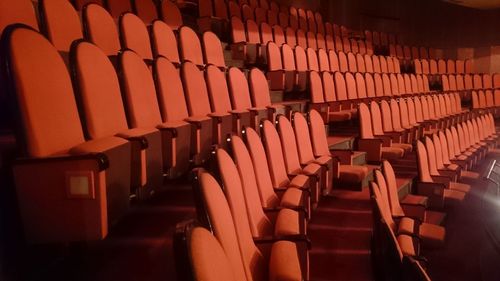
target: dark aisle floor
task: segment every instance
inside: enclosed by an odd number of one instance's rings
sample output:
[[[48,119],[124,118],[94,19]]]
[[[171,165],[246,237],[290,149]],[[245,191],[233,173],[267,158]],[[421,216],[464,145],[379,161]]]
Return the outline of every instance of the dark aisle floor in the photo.
[[[320,204],[314,215],[313,219],[309,227],[309,233],[312,244],[312,248],[310,252],[311,264],[311,280],[316,280],[320,281],[327,280],[372,280],[370,253],[370,246],[372,219],[368,188],[365,188],[362,192],[344,191],[335,191],[333,197],[325,198]]]
[[[429,260],[428,272],[433,281],[473,281],[477,280],[490,281],[498,281],[500,260],[499,253],[492,249],[493,245],[485,230],[485,219],[491,218],[491,216],[500,216],[500,208],[496,207],[496,214],[492,214],[489,209],[491,204],[499,204],[498,198],[491,202],[491,194],[484,193],[492,184],[483,178],[485,170],[488,168],[491,158],[487,158],[476,171],[480,174],[480,178],[471,183],[472,189],[462,204],[456,204],[447,208],[447,220],[445,224],[447,232],[446,243],[443,249],[423,249],[422,254]],[[492,274],[497,274],[497,279],[491,279]],[[500,219],[496,219],[497,224],[500,223]],[[480,277],[485,274],[489,277]],[[486,257],[489,261],[483,261]]]

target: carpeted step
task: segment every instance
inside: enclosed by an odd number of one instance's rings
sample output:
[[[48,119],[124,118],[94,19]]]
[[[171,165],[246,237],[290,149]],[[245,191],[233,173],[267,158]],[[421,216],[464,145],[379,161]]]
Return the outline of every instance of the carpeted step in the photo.
[[[334,136],[328,136],[328,140],[327,141],[330,149],[337,149],[352,150],[353,148],[353,144],[355,137],[354,135],[336,135]]]
[[[398,178],[400,177],[396,178],[396,182],[398,187],[398,195],[400,200],[401,200],[409,194],[410,194],[412,190],[413,180],[412,178]]]
[[[369,182],[373,180],[373,171],[376,169],[381,168],[377,165],[361,165],[368,168],[368,173],[367,175],[361,182],[357,183],[348,182],[344,182],[339,179],[340,180],[334,180],[334,189],[338,189],[354,191],[361,191],[367,187],[368,187]]]

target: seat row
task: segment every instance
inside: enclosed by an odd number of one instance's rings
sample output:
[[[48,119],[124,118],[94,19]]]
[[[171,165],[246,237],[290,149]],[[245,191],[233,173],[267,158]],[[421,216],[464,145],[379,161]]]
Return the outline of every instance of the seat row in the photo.
[[[235,17],[244,22],[249,20],[254,21],[258,25],[265,23],[271,26],[277,25],[284,29],[291,28],[294,33],[300,29],[303,33],[311,32],[315,35],[320,34],[324,36],[328,35],[333,38],[336,36],[343,37],[352,37],[348,28],[327,22],[324,22],[321,13],[303,9],[292,6],[279,5],[273,1],[250,1],[250,3],[243,1],[237,1],[205,0],[199,2],[199,17],[198,22],[202,31],[209,30],[214,21],[223,21],[228,22],[231,18]],[[380,34],[376,32],[376,41],[379,42]],[[387,41],[387,33],[382,35]],[[393,34],[391,39],[396,40]]]
[[[126,211],[131,193],[141,198],[148,198],[162,187],[163,177],[175,178],[185,173],[193,165],[200,165],[206,161],[213,145],[223,145],[227,133],[237,132],[244,126],[256,127],[261,118],[271,119],[280,107],[271,105],[268,85],[264,74],[258,69],[251,69],[248,81],[244,73],[236,68],[230,68],[227,83],[225,73],[211,64],[204,72],[191,62],[182,63],[179,70],[166,58],[158,56],[149,67],[138,54],[130,50],[122,51],[118,58],[118,75],[112,63],[103,51],[91,43],[82,40],[73,42],[70,52],[70,73],[56,48],[37,31],[22,25],[8,26],[3,43],[10,48],[2,55],[2,60],[8,60],[9,86],[9,94],[19,115],[15,117],[17,138],[23,145],[23,160],[14,165],[15,181],[29,241],[99,239],[106,236],[108,222],[113,222]],[[64,219],[58,220],[58,213],[72,213],[83,208],[92,209],[67,226]],[[34,223],[41,217],[52,218],[60,227],[50,227]],[[44,192],[44,186],[67,196],[57,196]],[[37,201],[42,201],[48,211],[33,210],[32,206],[41,206]],[[40,182],[34,183],[26,174],[37,175]],[[71,198],[92,198],[87,204]],[[86,220],[92,220],[88,230],[83,231]],[[48,162],[58,167],[47,172]],[[61,208],[50,208],[55,204]]]
[[[412,200],[399,201],[395,173],[388,161],[383,161],[382,170],[375,170],[375,180],[370,183],[370,189],[372,208],[373,225],[372,240],[372,255],[377,274],[386,280],[426,281],[430,280],[424,268],[426,261],[421,254],[421,241],[424,246],[443,246],[446,234],[444,227],[426,221],[425,216],[418,217],[411,214],[407,214],[404,210],[412,210],[419,209],[425,211],[427,207],[427,197],[418,195],[408,195]]]
[[[441,82],[443,91],[450,91],[479,90],[492,90],[496,89],[500,87],[500,74],[496,73],[492,75],[486,73],[481,75],[479,74],[469,75],[471,74],[459,75],[441,75]]]
[[[386,76],[400,75],[399,62],[388,57],[367,55],[363,56],[359,54],[355,56],[353,53],[335,52],[331,50],[328,53],[322,49],[315,51],[311,48],[303,49],[299,46],[292,50],[286,43],[279,47],[270,41],[266,48],[266,53],[267,75],[273,90],[281,90],[290,91],[295,90],[302,91],[306,90],[307,82],[307,73],[311,71],[332,73],[336,72],[347,73],[376,74]]]
[[[289,27],[284,29],[278,25],[271,25],[267,23],[261,23],[259,24],[252,20],[247,20],[244,22],[240,19],[236,17],[231,17],[231,42],[234,44],[265,44],[270,41],[274,42],[279,45],[286,43],[292,47],[299,46],[305,49],[309,47],[315,50],[320,49],[341,51],[365,54],[373,54],[373,48],[370,43],[366,44],[363,40],[337,36],[324,35],[320,33],[305,32],[300,29],[296,31]]]
[[[473,66],[473,59],[464,60],[455,60],[447,59],[449,60],[439,59],[414,59],[413,62],[415,73],[420,74],[430,74],[434,75],[439,74],[465,74],[474,73]]]
[[[380,104],[375,101],[371,101],[369,105],[361,102],[358,109],[360,129],[359,150],[367,152],[367,160],[375,162],[379,162],[383,159],[392,160],[400,159],[406,154],[412,151],[412,145],[414,141],[441,128],[446,128],[462,120],[467,117],[460,104],[460,99],[457,94],[442,94],[438,95],[429,95],[395,99],[388,101],[384,100],[380,101]]]
[[[218,148],[215,153],[217,168],[209,173],[203,170],[196,171],[197,181],[194,186],[195,195],[197,199],[197,224],[210,230],[221,245],[224,253],[228,256],[231,263],[224,271],[235,274],[247,274],[242,280],[282,280],[285,275],[287,280],[309,280],[309,267],[308,248],[311,242],[307,235],[307,225],[321,194],[329,194],[333,179],[357,172],[367,173],[367,168],[339,164],[328,148],[326,132],[319,114],[314,110],[308,113],[308,118],[297,111],[291,120],[281,114],[275,127],[268,119],[261,123],[261,139],[253,128],[245,128],[241,136],[233,135],[228,138],[228,151]],[[195,260],[185,260],[186,255],[181,251],[177,257],[178,263],[190,265],[188,270],[179,273],[182,277],[196,275],[207,269]],[[176,237],[175,244],[185,242],[185,234]],[[205,273],[214,276],[221,273],[213,271]],[[182,224],[181,231],[186,231],[186,225]],[[259,251],[264,248],[270,247],[270,251]],[[220,175],[217,179],[210,174]],[[308,199],[313,208],[308,207]],[[211,264],[215,261],[204,261]],[[236,235],[228,235],[232,231]]]
[[[398,194],[395,174],[390,163],[385,160],[382,164],[382,171],[375,170],[374,181],[370,183],[373,211],[373,220],[372,253],[376,261],[376,267],[379,275],[391,280],[431,280],[424,269],[428,264],[422,253],[422,248],[442,246],[446,237],[446,230],[438,224],[443,221],[445,213],[440,213],[441,219],[435,220],[425,214],[427,208],[440,208],[452,202],[462,202],[471,191],[471,186],[460,181],[466,178],[475,180],[479,179],[479,174],[469,171],[488,153],[495,153],[498,143],[492,115],[470,115],[468,119],[447,128],[441,129],[416,141],[417,159],[419,178],[415,190],[418,195],[410,194],[400,199]],[[435,219],[436,211],[431,211]]]
[[[474,179],[480,178],[478,174],[469,172],[481,162],[489,152],[495,153],[498,143],[492,114],[483,114],[474,116],[455,125],[441,130],[432,134],[417,142],[416,146],[419,181],[417,188],[420,192],[432,198],[432,205],[442,208],[449,200],[457,200],[462,201],[470,190],[470,186],[459,182],[461,178],[470,177]]]
[[[472,91],[472,109],[477,110],[485,110],[486,112],[490,112],[495,115],[496,111],[496,110],[500,105],[500,90],[496,90],[493,92],[490,90],[482,91],[484,90],[480,90],[478,91]]]
[[[427,81],[425,76],[419,76],[404,74],[388,74],[370,73],[355,73],[347,72],[343,74],[339,72],[334,72],[333,75],[328,72],[321,72],[312,71],[309,73],[310,93],[311,98],[310,107],[318,109],[324,117],[326,123],[350,120],[354,116],[356,116],[357,103],[373,100],[391,99],[391,97],[408,96],[430,93]],[[456,99],[456,95],[451,95],[452,99]]]
[[[420,47],[404,45],[404,46],[397,44],[389,44],[389,52],[390,56],[393,56],[403,60],[420,59],[437,59],[436,49],[432,48],[424,47]]]
[[[178,30],[178,39],[171,26],[160,20],[155,20],[149,29],[135,14],[129,13],[122,14],[117,27],[110,14],[100,5],[92,3],[85,6],[82,13],[83,28],[76,10],[66,0],[46,0],[40,2],[40,10],[44,13],[40,23],[41,29],[54,46],[62,53],[68,53],[73,41],[84,38],[97,45],[109,56],[115,56],[123,49],[130,49],[139,54],[143,59],[151,61],[155,57],[164,56],[177,65],[181,62],[190,61],[200,66],[207,64],[213,64],[222,68],[226,68],[222,46],[218,38],[211,32],[207,32],[200,38],[191,28],[184,26]],[[6,24],[18,22],[28,24],[38,30],[36,18],[29,1],[6,1],[8,8],[3,11],[7,17]],[[17,14],[15,17],[11,18],[7,14]]]
[[[136,0],[132,1],[126,0],[70,0],[78,11],[83,11],[86,5],[90,3],[94,3],[98,4],[106,9],[117,22],[121,14],[132,12],[138,16],[146,25],[152,24],[155,20],[160,19],[169,25],[174,30],[176,30],[183,25],[183,21],[181,13],[175,2],[171,1],[158,1],[159,5],[157,7],[157,1],[149,0]]]

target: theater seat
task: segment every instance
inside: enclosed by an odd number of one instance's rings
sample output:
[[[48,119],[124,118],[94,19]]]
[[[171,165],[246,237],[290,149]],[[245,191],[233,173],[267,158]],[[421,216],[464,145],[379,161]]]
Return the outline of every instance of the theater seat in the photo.
[[[269,90],[269,86],[266,77],[262,71],[257,68],[252,68],[249,74],[248,81],[250,90],[250,94],[252,102],[253,107],[261,109],[267,109],[268,113],[268,120],[274,121],[277,113],[285,113],[286,108],[282,105],[278,104],[271,104],[271,96]]]
[[[180,63],[179,53],[177,45],[177,39],[172,29],[164,22],[160,20],[157,20],[152,23],[150,30],[151,43],[153,51],[155,57],[162,56],[168,59],[172,63],[178,67]]]
[[[407,234],[400,234],[394,231],[387,219],[387,213],[382,200],[381,196],[376,196],[374,192],[379,188],[376,182],[370,182],[370,190],[372,194],[371,198],[373,210],[373,250],[372,254],[374,258],[374,262],[380,274],[386,280],[401,280],[403,274],[402,270],[402,261],[404,257],[412,257],[420,260],[424,259],[420,255],[420,246],[418,240]]]
[[[314,196],[316,194],[318,198],[314,198],[315,201],[319,201],[319,196],[321,190],[326,190],[326,169],[322,165],[313,162],[303,165],[301,163],[299,159],[299,154],[296,140],[295,131],[294,131],[290,121],[283,115],[279,115],[276,122],[276,128],[280,138],[275,138],[274,130],[272,134],[276,141],[281,143],[281,148],[283,153],[288,175],[304,174],[315,178],[316,184]]]
[[[178,122],[163,122],[161,114],[175,114],[169,111],[160,111],[155,86],[151,72],[140,56],[132,51],[128,50],[121,53],[119,58],[121,67],[120,72],[121,77],[122,93],[124,98],[126,111],[132,128],[156,128],[162,132],[163,156],[163,161],[164,172],[171,178],[179,177],[189,166],[189,144],[191,128],[181,120],[168,120]],[[176,107],[181,113],[183,104],[178,103]],[[174,103],[179,100],[171,99]],[[178,152],[184,153],[179,156]],[[175,85],[172,81],[171,86]]]
[[[38,31],[38,26],[37,19],[35,14],[35,10],[31,1],[27,0],[0,0],[0,35],[2,34],[5,28],[9,25],[16,23],[21,23],[26,25]]]
[[[205,64],[211,64],[219,68],[224,71],[226,70],[226,64],[224,59],[223,48],[221,43],[219,39],[215,33],[208,31],[203,33],[202,37],[203,47],[203,51]]]
[[[273,215],[275,219],[273,221],[265,214],[260,202],[258,194],[258,190],[255,179],[250,170],[241,170],[252,166],[248,152],[244,156],[246,148],[240,137],[233,137],[231,140],[231,148],[237,148],[240,152],[237,158],[235,152],[235,161],[242,160],[242,157],[246,158],[242,164],[237,167],[235,163],[224,149],[217,149],[216,154],[218,167],[222,182],[225,187],[224,192],[228,201],[234,212],[241,212],[241,214],[247,216],[252,236],[256,239],[266,237],[294,235],[306,234],[307,223],[304,214],[292,209],[285,208],[277,210]]]
[[[218,112],[212,111],[210,104],[209,96],[205,79],[202,71],[197,68],[196,65],[190,62],[184,62],[181,66],[181,76],[183,83],[184,91],[189,113],[193,118],[203,118],[210,117],[213,121],[212,127],[213,131],[211,134],[201,135],[201,138],[205,140],[204,142],[208,144],[209,142],[223,146],[226,144],[225,138],[232,130],[232,116],[226,111]]]
[[[301,112],[295,112],[292,117],[299,158],[301,165],[306,165],[310,163],[315,163],[324,167],[325,171],[325,184],[322,191],[322,194],[328,194],[331,192],[333,183],[333,178],[340,178],[339,169],[340,169],[339,162],[330,155],[315,157],[313,150],[310,131],[308,125],[306,118]]]
[[[153,127],[138,127],[133,129],[128,127],[120,89],[118,77],[111,62],[103,51],[93,44],[82,41],[73,43],[71,51],[71,63],[74,85],[77,91],[76,99],[79,106],[84,126],[84,133],[88,139],[97,139],[112,136],[117,136],[128,140],[132,146],[132,168],[130,172],[132,188],[131,192],[135,194],[141,199],[148,198],[163,185],[163,172],[161,135],[159,131]]]
[[[10,75],[8,81],[11,85],[10,89],[17,89],[10,94],[17,100],[17,119],[20,123],[20,147],[23,159],[18,159],[13,165],[14,181],[26,240],[31,243],[45,243],[98,240],[106,237],[110,225],[118,220],[128,210],[130,190],[130,177],[126,176],[131,170],[131,144],[122,138],[109,136],[89,141],[85,140],[77,108],[70,76],[63,60],[56,49],[39,33],[26,27],[14,26],[4,31],[5,56],[8,60],[8,69],[3,70]]]
[[[116,24],[110,14],[100,5],[92,3],[85,6],[82,12],[82,16],[85,38],[103,50],[107,56],[117,56],[121,48],[119,38],[119,36]]]
[[[370,110],[372,122],[373,135],[378,138],[384,138],[392,140],[391,146],[403,149],[407,153],[411,153],[413,148],[411,144],[406,143],[402,143],[402,136],[400,133],[393,131],[384,132],[383,125],[380,108],[376,101],[372,101],[370,104]]]
[[[267,119],[269,115],[268,108],[258,108],[252,106],[252,101],[250,95],[250,90],[248,82],[246,77],[244,73],[239,69],[235,67],[231,67],[228,72],[228,76],[229,90],[231,98],[232,106],[234,110],[242,111],[246,110],[250,111],[251,115],[250,120],[250,128],[257,128],[261,120]]]
[[[326,131],[323,123],[321,117],[317,111],[311,110],[309,113],[309,127],[311,138],[312,145],[315,157],[332,157],[332,153],[331,153],[328,145]],[[368,174],[368,168],[364,166],[360,166],[343,163],[339,167],[339,175],[338,179],[343,182],[350,183],[354,184],[362,182]]]
[[[392,141],[389,139],[379,139],[373,135],[372,125],[371,114],[367,105],[363,103],[360,103],[358,111],[359,111],[360,137],[358,143],[359,150],[367,152],[367,160],[374,162],[380,162],[382,159],[393,160],[401,158],[405,155],[405,150],[401,148],[392,146]]]
[[[47,37],[57,50],[60,51],[64,58],[66,59],[70,49],[71,43],[75,40],[83,38],[83,34],[80,19],[78,14],[74,7],[71,5],[70,1],[64,0],[45,0],[43,1],[39,1],[39,11],[41,15],[41,27]]]
[[[188,61],[192,63],[201,68],[205,66],[203,58],[202,49],[200,41],[197,34],[194,30],[187,26],[184,26],[179,29],[179,43],[180,57],[182,62]]]
[[[385,179],[380,170],[376,170],[375,173],[377,184],[371,186],[374,194],[374,197],[379,199],[380,208],[382,208],[382,214],[384,219],[396,234],[418,235],[422,240],[423,245],[428,247],[431,246],[442,246],[445,240],[446,232],[444,227],[419,221],[412,218],[403,216],[401,217],[393,217],[391,212]]]
[[[318,198],[319,176],[314,175],[321,172],[319,170],[309,176],[304,173],[295,174],[288,174],[284,156],[281,147],[281,142],[274,126],[269,120],[264,120],[261,125],[262,142],[265,148],[268,163],[272,180],[275,187],[286,186],[294,186],[302,190],[308,191],[313,205],[318,203]]]
[[[292,278],[286,280],[297,280],[308,279],[308,269],[302,261],[308,261],[307,249],[302,247],[300,243],[296,243],[289,241],[277,240],[270,240],[270,243],[265,243],[272,249],[268,252],[262,252],[255,244],[251,236],[251,233],[246,215],[235,211],[234,206],[230,207],[224,195],[220,186],[214,178],[209,173],[202,173],[198,176],[199,181],[201,197],[206,207],[206,212],[210,220],[212,230],[228,256],[232,266],[236,273],[238,280],[281,280],[278,276],[287,276]]]
[[[226,112],[232,114],[232,133],[241,134],[241,132],[245,127],[253,125],[251,112],[247,109],[232,109],[231,101],[226,76],[222,70],[213,65],[209,65],[205,71],[208,92],[209,94],[211,107],[213,112],[223,113]]]
[[[161,1],[160,8],[160,13],[162,21],[164,21],[172,30],[176,30],[180,29],[181,26],[183,26],[183,20],[182,15],[179,9],[174,2],[170,1]]]
[[[470,187],[467,185],[456,183],[454,184],[450,182],[449,178],[445,178],[440,176],[431,176],[429,169],[428,154],[425,146],[421,141],[417,141],[417,159],[419,179],[417,186],[418,193],[427,196],[429,199],[429,205],[432,207],[442,208],[445,203],[445,199],[451,199],[459,202],[464,201],[467,191]]]
[[[303,191],[298,188],[291,186],[282,186],[274,187],[271,176],[269,167],[267,163],[265,150],[260,138],[254,130],[250,128],[245,128],[243,135],[245,139],[247,147],[251,157],[256,179],[263,208],[272,208],[283,207],[295,209],[305,209],[310,218],[310,195],[307,191]]]
[[[407,194],[402,198],[399,197],[396,175],[392,166],[388,161],[382,161],[382,171],[386,184],[387,191],[392,217],[398,217],[407,216],[414,217],[423,222],[427,222],[427,213],[431,211],[426,210],[428,198],[424,196],[413,194]],[[446,214],[435,211],[432,211],[434,216],[440,217],[439,222],[442,222]],[[381,186],[378,181],[379,187]]]
[[[230,262],[222,246],[212,233],[205,228],[197,226],[187,231],[184,235],[185,242],[183,246],[186,247],[184,257],[189,257],[190,267],[190,276],[196,280],[216,281],[219,280],[236,280],[236,277]],[[183,243],[179,241],[178,243]]]
[[[140,56],[149,66],[152,62],[153,57],[148,30],[145,24],[139,17],[132,13],[126,13],[122,15],[121,14],[119,23],[121,46],[122,44],[122,49],[127,49],[132,50]]]

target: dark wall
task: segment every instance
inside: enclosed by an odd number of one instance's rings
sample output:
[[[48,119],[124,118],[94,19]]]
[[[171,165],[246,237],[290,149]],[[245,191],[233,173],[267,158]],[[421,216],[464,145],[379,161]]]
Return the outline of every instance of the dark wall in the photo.
[[[478,10],[450,4],[437,0],[302,0],[281,0],[280,3],[293,5],[322,11],[324,17],[330,17],[333,21],[355,29],[377,29],[382,31],[399,33],[406,44],[413,45],[426,45],[441,48],[474,47],[483,47],[495,45],[500,45],[500,10]]]

